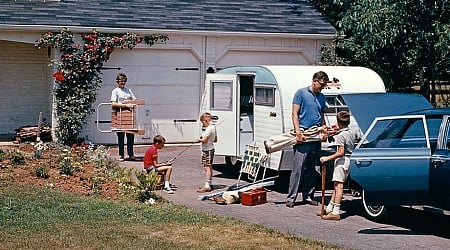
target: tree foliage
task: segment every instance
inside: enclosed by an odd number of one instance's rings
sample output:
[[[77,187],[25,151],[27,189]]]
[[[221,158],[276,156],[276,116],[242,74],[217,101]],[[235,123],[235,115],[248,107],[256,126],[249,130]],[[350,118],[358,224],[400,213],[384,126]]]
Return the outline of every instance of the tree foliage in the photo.
[[[143,40],[146,44],[151,45],[158,41],[166,41],[169,37],[162,35],[156,35],[141,37],[135,34],[128,33],[124,34],[111,34],[101,33],[94,31],[88,34],[82,34],[83,45],[75,44],[73,33],[67,29],[63,29],[59,32],[48,32],[44,34],[37,40],[36,45],[39,48],[43,46],[50,46],[54,48],[58,48],[61,54],[59,61],[54,62],[57,70],[53,75],[56,82],[53,93],[55,97],[56,109],[58,124],[57,133],[58,141],[66,145],[70,145],[77,140],[86,122],[87,116],[93,112],[92,105],[95,101],[102,80],[101,75],[101,69],[104,64],[109,58],[111,53],[117,48],[124,49],[132,49]]]
[[[419,79],[419,73],[425,66],[430,74],[428,79],[448,79],[450,62],[449,52],[450,46],[450,0],[360,0],[356,1],[348,0],[311,0],[338,30],[339,34],[335,41],[337,58],[342,58],[351,65],[359,65],[371,68],[381,74],[390,91],[397,91],[410,86],[411,81]]]

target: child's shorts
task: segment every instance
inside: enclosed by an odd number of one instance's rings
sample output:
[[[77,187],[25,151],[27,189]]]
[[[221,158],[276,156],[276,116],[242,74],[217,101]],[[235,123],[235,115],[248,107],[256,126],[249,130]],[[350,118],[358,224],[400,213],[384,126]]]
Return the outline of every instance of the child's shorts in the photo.
[[[150,167],[145,169],[147,173],[156,172],[157,173],[158,172],[158,168],[156,167]]]
[[[334,164],[334,168],[332,180],[334,182],[340,182],[344,183],[347,179],[349,175],[350,158],[346,156],[343,157],[338,159],[337,159]]]
[[[214,153],[215,151],[213,148],[212,150],[206,151],[202,151],[202,164],[205,165],[212,165],[214,157]]]

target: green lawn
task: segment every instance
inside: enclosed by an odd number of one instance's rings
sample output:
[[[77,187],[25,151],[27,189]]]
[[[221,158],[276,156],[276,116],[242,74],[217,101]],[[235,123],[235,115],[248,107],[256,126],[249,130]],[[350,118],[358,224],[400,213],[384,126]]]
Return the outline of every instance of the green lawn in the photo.
[[[105,200],[97,197],[87,197],[70,193],[62,193],[50,188],[25,186],[19,186],[2,183],[0,187],[0,249],[238,249],[338,249],[338,248],[310,240],[306,240],[240,221],[210,214],[200,213],[182,206],[162,202],[152,206],[134,202],[116,201]]]

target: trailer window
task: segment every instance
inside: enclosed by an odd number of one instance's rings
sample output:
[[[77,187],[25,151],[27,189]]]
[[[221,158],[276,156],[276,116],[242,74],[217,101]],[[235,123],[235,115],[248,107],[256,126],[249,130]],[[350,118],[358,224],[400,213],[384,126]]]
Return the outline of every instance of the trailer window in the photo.
[[[232,90],[233,82],[231,81],[212,81],[211,84],[211,107],[212,109],[221,110],[232,110],[232,105],[233,101]]]
[[[262,87],[256,87],[255,90],[255,104],[257,105],[274,106],[275,104],[275,97],[274,99],[275,90],[274,88]]]
[[[337,113],[340,111],[348,111],[348,108],[342,97],[338,96],[327,96],[326,99],[326,108],[325,113]]]

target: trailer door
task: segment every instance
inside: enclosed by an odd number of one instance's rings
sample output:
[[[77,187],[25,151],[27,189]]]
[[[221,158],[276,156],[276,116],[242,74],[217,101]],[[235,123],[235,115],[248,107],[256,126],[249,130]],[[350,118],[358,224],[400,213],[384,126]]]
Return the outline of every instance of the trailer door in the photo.
[[[206,90],[210,94],[205,97],[209,99],[209,109],[214,118],[218,136],[218,141],[215,145],[215,152],[217,155],[230,156],[238,156],[238,122],[237,118],[238,116],[236,99],[237,101],[237,75],[231,74],[212,74],[208,76]]]

